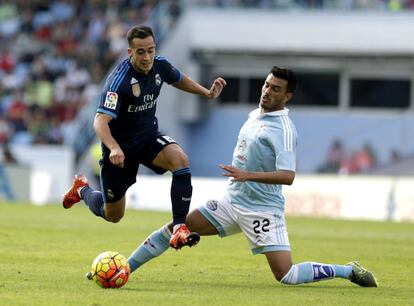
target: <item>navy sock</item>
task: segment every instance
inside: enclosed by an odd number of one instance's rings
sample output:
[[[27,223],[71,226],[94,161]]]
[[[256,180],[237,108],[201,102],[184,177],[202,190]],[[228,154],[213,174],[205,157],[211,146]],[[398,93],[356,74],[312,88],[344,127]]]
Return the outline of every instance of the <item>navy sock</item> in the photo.
[[[172,214],[173,212],[173,225],[184,223],[187,215],[189,211],[192,193],[191,178],[191,173],[190,168],[186,167],[173,172],[173,176],[171,188]]]
[[[96,191],[91,188],[87,186],[81,189],[80,193],[81,197],[92,212],[97,216],[99,216],[106,220],[104,210],[104,203],[103,199],[102,194],[100,191]]]

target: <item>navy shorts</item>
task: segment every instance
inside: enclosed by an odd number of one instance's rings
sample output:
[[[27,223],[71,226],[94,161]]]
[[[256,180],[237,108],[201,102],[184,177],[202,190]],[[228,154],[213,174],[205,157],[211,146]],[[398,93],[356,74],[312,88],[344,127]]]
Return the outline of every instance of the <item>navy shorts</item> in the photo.
[[[139,165],[141,164],[149,168],[158,174],[164,174],[167,170],[155,166],[151,164],[159,152],[165,147],[170,144],[176,143],[171,137],[160,134],[154,138],[144,146],[144,149],[138,150],[123,150],[125,157],[123,169],[112,164],[109,159],[110,151],[105,147],[103,147],[103,153],[100,162],[101,169],[100,182],[105,204],[119,201],[125,194],[128,188],[136,182]]]

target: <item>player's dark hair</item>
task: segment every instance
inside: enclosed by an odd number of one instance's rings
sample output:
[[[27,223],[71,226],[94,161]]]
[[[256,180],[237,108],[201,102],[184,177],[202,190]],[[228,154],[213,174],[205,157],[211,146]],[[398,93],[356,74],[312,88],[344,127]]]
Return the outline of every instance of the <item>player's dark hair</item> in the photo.
[[[128,30],[127,34],[127,38],[129,46],[131,46],[132,42],[132,41],[134,38],[138,38],[142,39],[152,36],[155,42],[155,38],[154,33],[151,27],[144,25],[137,25]]]
[[[291,69],[275,66],[271,69],[270,73],[272,73],[275,77],[286,80],[287,82],[287,91],[292,93],[295,91],[297,84],[297,80],[295,72]]]

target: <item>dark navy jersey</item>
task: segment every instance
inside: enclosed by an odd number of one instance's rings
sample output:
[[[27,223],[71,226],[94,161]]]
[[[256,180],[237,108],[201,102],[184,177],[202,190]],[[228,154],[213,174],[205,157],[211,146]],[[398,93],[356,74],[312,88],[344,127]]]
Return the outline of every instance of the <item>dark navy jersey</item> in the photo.
[[[100,100],[99,106],[96,112],[106,114],[114,117],[109,123],[109,127],[112,135],[122,148],[130,148],[145,145],[147,141],[157,136],[158,130],[158,123],[155,115],[156,111],[157,99],[160,93],[161,88],[164,82],[171,84],[179,82],[182,78],[182,73],[171,64],[166,58],[159,56],[155,56],[153,66],[148,75],[138,72],[132,65],[129,58],[124,60],[111,72],[106,81]]]

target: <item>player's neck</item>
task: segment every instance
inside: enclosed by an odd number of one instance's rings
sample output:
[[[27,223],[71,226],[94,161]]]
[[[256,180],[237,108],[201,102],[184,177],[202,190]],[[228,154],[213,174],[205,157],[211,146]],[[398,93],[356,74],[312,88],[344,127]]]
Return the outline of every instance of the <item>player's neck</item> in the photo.
[[[260,113],[262,114],[269,113],[277,111],[280,111],[284,109],[284,107],[282,108],[269,109],[265,109],[261,107],[260,109]]]

